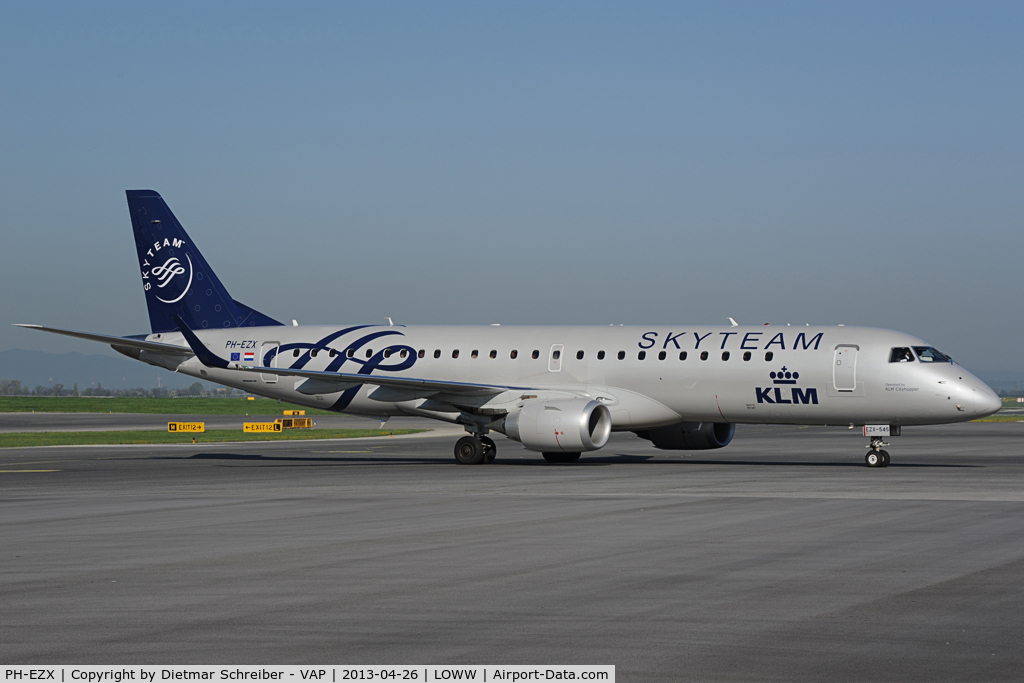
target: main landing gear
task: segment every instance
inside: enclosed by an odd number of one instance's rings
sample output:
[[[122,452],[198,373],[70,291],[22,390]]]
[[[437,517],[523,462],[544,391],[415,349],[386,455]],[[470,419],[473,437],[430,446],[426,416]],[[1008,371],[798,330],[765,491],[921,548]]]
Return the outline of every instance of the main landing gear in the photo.
[[[890,456],[888,452],[880,447],[890,445],[883,442],[882,437],[871,437],[871,443],[867,447],[869,450],[865,457],[866,466],[874,468],[881,467],[887,467],[890,462]]]
[[[489,464],[493,462],[496,456],[496,443],[487,436],[467,435],[459,439],[455,445],[454,454],[458,463],[466,465]]]

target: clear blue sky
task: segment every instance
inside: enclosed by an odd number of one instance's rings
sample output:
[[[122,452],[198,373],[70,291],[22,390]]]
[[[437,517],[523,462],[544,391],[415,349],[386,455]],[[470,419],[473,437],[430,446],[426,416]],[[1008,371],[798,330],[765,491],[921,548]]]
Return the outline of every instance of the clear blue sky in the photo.
[[[726,323],[842,323],[890,327],[921,335],[975,370],[1024,371],[1020,356],[1024,194],[1024,4],[1018,3],[398,3],[5,3],[0,4],[0,287],[0,347],[95,353],[105,348],[11,328],[7,323],[30,322],[121,334],[149,331],[123,190],[147,187],[161,192],[235,297],[279,319],[312,323],[397,321],[404,323]]]

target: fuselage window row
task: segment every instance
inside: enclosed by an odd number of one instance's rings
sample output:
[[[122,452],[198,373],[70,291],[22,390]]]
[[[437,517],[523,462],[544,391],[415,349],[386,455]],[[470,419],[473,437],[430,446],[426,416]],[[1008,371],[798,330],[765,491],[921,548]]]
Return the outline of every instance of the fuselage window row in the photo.
[[[732,354],[728,351],[723,351],[721,357],[724,362],[730,360]],[[597,360],[604,360],[606,356],[605,350],[599,350],[596,354]],[[773,360],[774,353],[769,351],[764,354],[764,360],[768,362]],[[576,354],[576,359],[582,361],[585,357],[585,351],[579,349]],[[688,351],[681,351],[678,356],[680,361],[687,361]],[[743,361],[749,361],[753,358],[751,352],[745,351],[742,357]],[[352,358],[355,354],[355,350],[350,348],[345,350],[345,357]],[[658,360],[666,360],[668,354],[664,351],[660,351],[657,356]],[[699,358],[703,361],[708,360],[710,354],[706,351],[702,351]],[[639,351],[637,357],[641,361],[645,360],[647,356],[646,351]],[[618,360],[624,360],[626,356],[626,351],[619,351],[616,356]],[[552,352],[552,359],[559,360],[561,352],[557,349]],[[488,355],[490,359],[497,359],[498,350],[491,350]],[[418,358],[423,359],[426,355],[426,349],[420,349],[417,353]],[[383,351],[383,356],[389,359],[393,351],[389,348]],[[510,359],[516,359],[519,351],[512,349],[509,355]],[[540,356],[539,350],[533,350],[530,357],[537,360]],[[453,360],[459,358],[460,351],[456,349],[451,352]],[[398,355],[403,359],[408,356],[408,350],[402,349]],[[439,348],[433,352],[434,359],[439,359],[442,352]],[[317,357],[319,350],[314,348],[310,350],[310,357]],[[328,355],[333,358],[340,352],[331,348]],[[475,349],[471,353],[471,358],[479,358],[479,350]],[[373,354],[373,349],[366,349],[366,358],[371,358]],[[300,349],[293,349],[293,357],[300,357]],[[894,358],[897,352],[904,349],[895,349],[893,354]],[[947,357],[943,356],[943,360],[950,362]]]

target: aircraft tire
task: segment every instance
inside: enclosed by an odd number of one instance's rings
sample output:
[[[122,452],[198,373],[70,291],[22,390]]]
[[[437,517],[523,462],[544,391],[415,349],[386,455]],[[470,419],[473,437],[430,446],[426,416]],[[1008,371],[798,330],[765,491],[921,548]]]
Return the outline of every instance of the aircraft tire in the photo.
[[[865,457],[866,466],[873,468],[882,467],[883,465],[884,459],[880,451],[870,450]]]
[[[485,436],[480,438],[481,443],[483,447],[483,464],[491,464],[496,458],[496,445],[494,441],[488,437]]]
[[[582,454],[578,452],[574,453],[554,452],[545,452],[541,454],[547,462],[558,464],[568,464],[577,462]]]
[[[456,461],[460,464],[467,465],[474,465],[484,463],[484,448],[481,442],[477,437],[471,436],[466,436],[459,439],[455,446],[454,452]]]
[[[885,450],[881,450],[880,453],[882,457],[882,462],[881,467],[888,467],[890,463],[890,454]]]

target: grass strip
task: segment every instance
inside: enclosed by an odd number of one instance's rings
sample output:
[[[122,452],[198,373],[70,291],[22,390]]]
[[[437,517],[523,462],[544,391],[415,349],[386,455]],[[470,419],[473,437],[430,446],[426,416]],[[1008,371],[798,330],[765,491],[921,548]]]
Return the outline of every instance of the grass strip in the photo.
[[[119,397],[104,398],[98,397],[38,397],[0,396],[0,412],[108,413],[160,414],[209,415],[267,415],[282,416],[284,410],[298,409],[306,411],[306,416],[325,415],[338,415],[339,413],[306,407],[264,398],[259,398],[250,401],[244,398],[141,398]]]
[[[998,423],[1003,423],[1024,421],[1024,415],[1000,415],[996,414],[980,419],[970,421],[973,422]]]
[[[191,444],[194,436],[196,444],[224,442],[273,441],[319,439],[341,439],[365,437],[386,437],[430,431],[422,429],[316,429],[304,430],[287,430],[279,434],[248,434],[238,430],[212,430],[194,435],[161,431],[99,431],[57,432],[24,432],[0,434],[0,448],[9,448],[39,446],[142,444]]]

